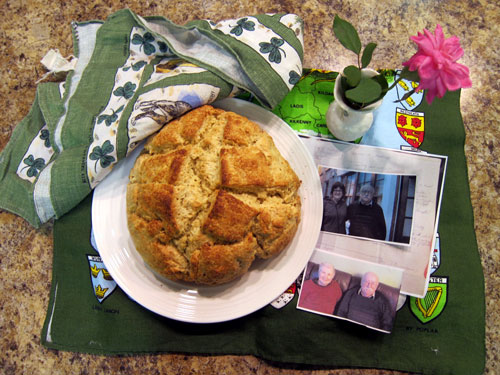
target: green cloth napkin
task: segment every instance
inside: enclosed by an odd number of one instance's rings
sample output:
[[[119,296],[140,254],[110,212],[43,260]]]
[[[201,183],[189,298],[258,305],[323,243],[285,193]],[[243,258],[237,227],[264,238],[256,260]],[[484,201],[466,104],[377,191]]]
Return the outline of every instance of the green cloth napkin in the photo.
[[[207,20],[193,21],[181,27],[162,17],[141,17],[126,9],[110,16],[105,22],[97,21],[73,23],[74,51],[78,59],[75,67],[63,84],[45,83],[38,85],[35,101],[29,113],[15,129],[9,142],[0,155],[0,207],[22,216],[36,227],[54,217],[58,218],[75,206],[109,173],[117,162],[125,157],[145,138],[155,132],[167,122],[191,109],[244,91],[251,93],[264,107],[273,108],[281,101],[299,79],[302,71],[303,47],[303,26],[300,18],[292,14],[258,15],[215,23]]]
[[[52,290],[47,315],[42,334],[42,342],[47,348],[110,355],[167,352],[197,354],[251,354],[267,360],[306,365],[323,365],[333,367],[355,367],[378,368],[438,375],[478,375],[483,373],[485,361],[485,315],[484,280],[475,237],[465,158],[463,149],[465,134],[459,107],[460,92],[454,92],[428,106],[425,101],[414,103],[410,115],[425,114],[425,136],[419,150],[449,156],[439,226],[439,257],[433,265],[428,294],[440,287],[442,292],[439,302],[431,313],[425,301],[410,296],[397,314],[391,334],[384,334],[352,323],[296,309],[298,293],[292,286],[281,298],[281,304],[271,304],[247,316],[227,322],[212,324],[192,324],[175,321],[155,314],[137,304],[110,280],[105,279],[104,267],[91,243],[91,196],[87,197],[81,204],[55,222]],[[316,116],[317,109],[331,102],[332,74],[308,70],[304,77],[275,109],[298,131],[323,133],[324,115]],[[382,113],[378,113],[374,127],[385,126],[387,122]],[[294,102],[301,111],[291,114],[290,107]],[[293,287],[300,287],[300,276]],[[392,126],[396,119],[393,111]]]

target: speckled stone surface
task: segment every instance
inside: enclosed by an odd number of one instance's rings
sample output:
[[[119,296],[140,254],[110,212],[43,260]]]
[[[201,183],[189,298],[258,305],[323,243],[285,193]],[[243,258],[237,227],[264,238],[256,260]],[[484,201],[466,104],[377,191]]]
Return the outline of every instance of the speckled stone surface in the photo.
[[[71,1],[3,0],[0,5],[0,101],[2,108],[0,123],[0,150],[4,148],[15,126],[27,113],[35,96],[36,82],[45,72],[40,60],[49,49],[57,47],[65,57],[73,52],[69,22],[105,18],[116,10],[127,7],[141,15],[162,15],[179,24],[198,18],[217,20],[267,12],[294,12],[305,20],[305,67],[340,70],[351,58],[332,36],[331,25],[334,14],[338,13],[357,25],[363,42],[378,41],[372,67],[397,67],[415,52],[415,46],[407,37],[425,28],[433,29],[436,23],[441,23],[446,36],[454,34],[460,38],[465,54],[461,62],[470,67],[473,87],[462,92],[461,106],[467,137],[465,145],[478,246],[485,274],[487,355],[486,374],[499,374],[500,312],[500,132],[499,128],[500,78],[500,7],[497,0],[429,1],[390,0],[338,1],[314,0],[258,0],[244,4],[225,0],[130,1],[106,0]],[[0,372],[4,374],[133,374],[137,373],[186,374],[200,373],[241,374],[401,374],[393,371],[349,369],[308,369],[266,362],[250,356],[218,356],[152,355],[125,357],[105,357],[47,350],[40,345],[40,334],[48,303],[51,274],[52,246],[52,224],[48,223],[37,231],[21,218],[0,209]]]

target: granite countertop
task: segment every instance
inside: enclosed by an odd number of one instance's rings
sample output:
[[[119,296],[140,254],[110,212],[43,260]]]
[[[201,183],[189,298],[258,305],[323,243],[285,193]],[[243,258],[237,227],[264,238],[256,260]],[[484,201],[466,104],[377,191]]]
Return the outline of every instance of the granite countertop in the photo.
[[[499,347],[500,337],[500,240],[500,137],[498,104],[500,100],[500,51],[500,7],[496,0],[446,1],[431,0],[423,2],[377,0],[328,2],[319,0],[291,1],[258,0],[245,5],[225,0],[179,0],[175,2],[96,0],[83,2],[24,0],[4,0],[0,6],[0,95],[3,113],[0,123],[0,150],[5,147],[17,123],[27,114],[35,96],[36,82],[45,72],[40,60],[49,49],[56,48],[65,56],[71,55],[73,43],[69,25],[71,21],[102,20],[118,9],[128,7],[140,15],[162,15],[179,24],[198,18],[217,20],[267,12],[294,12],[305,20],[305,67],[338,70],[352,61],[333,36],[331,27],[334,14],[339,14],[357,26],[363,41],[378,41],[372,67],[397,67],[415,52],[415,45],[408,41],[408,37],[425,28],[433,29],[436,23],[441,23],[446,36],[457,34],[466,53],[460,62],[470,67],[473,87],[462,92],[461,107],[467,137],[465,147],[478,246],[485,274],[487,374],[500,374]],[[251,356],[191,356],[172,354],[121,357],[105,357],[49,350],[40,345],[40,335],[48,304],[51,281],[52,244],[52,222],[37,230],[16,215],[0,210],[0,264],[1,268],[0,299],[0,372],[7,374],[68,373],[84,373],[129,374],[139,372],[189,374],[200,372],[234,374],[400,374],[394,371],[321,369],[307,370],[270,363]]]

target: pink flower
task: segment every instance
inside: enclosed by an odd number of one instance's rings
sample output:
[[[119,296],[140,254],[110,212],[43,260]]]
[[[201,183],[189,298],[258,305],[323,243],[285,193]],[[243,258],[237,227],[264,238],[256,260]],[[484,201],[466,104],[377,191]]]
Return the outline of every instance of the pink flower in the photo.
[[[464,53],[460,45],[458,37],[455,36],[445,39],[441,26],[438,24],[435,29],[435,34],[433,34],[426,29],[421,33],[416,36],[409,37],[419,46],[418,52],[402,65],[407,66],[411,72],[417,70],[420,80],[417,90],[427,90],[427,101],[430,105],[435,97],[442,98],[447,91],[453,91],[458,89],[471,87],[472,83],[469,77],[469,70],[466,66],[456,62]]]

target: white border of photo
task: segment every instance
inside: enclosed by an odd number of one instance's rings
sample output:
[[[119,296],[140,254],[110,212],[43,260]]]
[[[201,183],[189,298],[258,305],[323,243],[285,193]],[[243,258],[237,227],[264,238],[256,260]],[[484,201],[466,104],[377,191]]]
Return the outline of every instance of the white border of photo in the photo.
[[[391,267],[400,268],[404,270],[401,293],[420,298],[426,295],[431,269],[430,264],[436,235],[447,160],[446,156],[419,153],[320,139],[312,137],[300,137],[309,150],[318,166],[354,171],[387,174],[412,175],[416,176],[416,185],[413,222],[410,245],[386,242],[364,238],[351,237],[322,231],[318,239],[317,248],[338,254]]]

